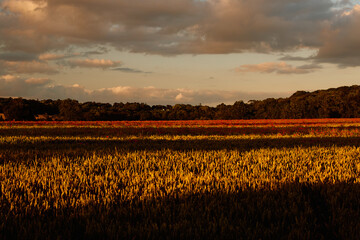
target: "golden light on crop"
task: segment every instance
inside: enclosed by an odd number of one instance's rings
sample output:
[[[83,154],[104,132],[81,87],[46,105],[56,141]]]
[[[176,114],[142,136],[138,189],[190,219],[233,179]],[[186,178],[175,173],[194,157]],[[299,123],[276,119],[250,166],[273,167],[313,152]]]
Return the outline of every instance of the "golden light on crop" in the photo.
[[[171,127],[162,134],[147,134],[146,129],[138,126],[136,131],[122,131],[118,136],[116,127],[111,133],[107,127],[99,127],[94,131],[83,131],[79,128],[62,126],[42,127],[37,126],[35,132],[31,127],[15,126],[0,133],[0,197],[1,219],[5,219],[0,227],[0,238],[26,238],[30,233],[41,237],[45,234],[50,237],[67,236],[71,238],[78,231],[83,239],[98,234],[105,238],[141,238],[167,236],[202,237],[209,236],[227,236],[231,238],[239,234],[244,237],[303,236],[316,237],[327,236],[324,232],[308,228],[312,226],[328,229],[320,220],[337,228],[336,237],[356,236],[356,221],[346,217],[359,215],[358,205],[360,173],[360,144],[359,127],[346,128],[340,124],[335,127],[321,126],[322,132],[317,128],[310,127],[305,131],[301,127],[299,133],[286,127],[276,128],[277,132],[212,135],[199,129],[201,134],[176,134]],[[325,209],[325,213],[318,212],[318,208]],[[74,228],[67,221],[72,221]]]

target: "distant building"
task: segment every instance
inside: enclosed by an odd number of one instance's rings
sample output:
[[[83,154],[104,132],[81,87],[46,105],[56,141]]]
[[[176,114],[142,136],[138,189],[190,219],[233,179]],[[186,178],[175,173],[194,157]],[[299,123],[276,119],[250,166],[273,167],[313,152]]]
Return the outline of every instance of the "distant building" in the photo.
[[[41,114],[36,116],[35,115],[35,119],[39,121],[45,121],[50,120],[50,116],[49,118],[48,114]]]
[[[40,114],[35,116],[35,120],[40,121],[58,121],[62,119],[57,115],[49,115],[45,113],[46,114]]]

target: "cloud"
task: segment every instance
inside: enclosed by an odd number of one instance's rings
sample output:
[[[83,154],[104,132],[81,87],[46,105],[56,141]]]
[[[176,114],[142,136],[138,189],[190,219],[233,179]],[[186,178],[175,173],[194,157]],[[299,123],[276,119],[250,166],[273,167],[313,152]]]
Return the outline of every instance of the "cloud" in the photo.
[[[50,79],[42,78],[25,78],[15,75],[11,75],[7,74],[9,75],[4,75],[0,76],[0,96],[7,97],[27,97],[38,98],[36,93],[39,91],[42,92],[46,92],[47,88],[46,86],[49,82],[50,84]]]
[[[8,73],[13,74],[32,74],[36,73],[53,74],[58,73],[57,69],[49,65],[45,62],[35,61],[37,60],[29,61],[6,61],[0,60],[0,74]]]
[[[10,74],[6,75],[0,76],[0,80],[1,80],[7,83],[8,82],[12,82],[17,80],[18,78],[19,80],[19,76],[9,75]]]
[[[242,100],[246,101],[254,99],[264,99],[270,97],[283,97],[288,96],[292,93],[274,93],[252,92],[230,91],[208,90],[172,89],[166,89],[151,87],[143,87],[141,88],[125,86],[121,86],[91,90],[77,84],[71,86],[57,85],[48,85],[51,81],[47,79],[36,78],[30,79],[23,78],[16,76],[6,75],[0,77],[0,96],[9,97],[18,97],[42,99],[59,99],[74,98],[82,102],[90,101],[105,102],[143,102],[151,105],[162,104],[164,105],[182,103],[195,105],[200,103],[215,106],[221,103],[231,104],[238,100]]]
[[[19,61],[32,61],[37,59],[37,57],[35,54],[31,54],[23,52],[2,52],[4,53],[0,53],[0,60],[9,61],[14,61],[12,62]]]
[[[43,53],[49,50],[65,48],[71,45],[85,46],[100,45],[111,45],[120,50],[164,55],[189,53],[193,54],[210,53],[222,53],[250,51],[283,51],[304,46],[309,47],[320,47],[321,43],[319,33],[323,30],[324,22],[333,20],[335,14],[332,8],[336,5],[330,0],[270,0],[209,0],[205,1],[191,0],[146,0],[99,1],[89,0],[72,1],[64,0],[45,0],[41,1],[33,0],[4,0],[1,4],[2,8],[13,14],[0,13],[0,21],[7,24],[0,24],[1,41],[8,50],[19,50],[28,52]]]
[[[316,59],[319,62],[324,62],[338,64],[339,67],[351,67],[360,66],[360,5],[355,5],[351,10],[345,11],[340,12],[334,22],[329,23],[327,27],[321,33],[323,44],[319,49]]]
[[[64,53],[57,53],[47,52],[39,55],[38,58],[40,60],[45,61],[60,60],[77,57],[83,57],[87,58],[89,56],[94,55],[98,55],[106,53],[106,50],[103,50],[103,48],[99,48],[99,50],[90,51],[82,52],[72,52],[72,50],[70,49],[66,49],[68,50]]]
[[[267,63],[243,65],[235,69],[236,72],[245,73],[251,72],[266,73],[288,74],[304,74],[312,72],[317,69],[321,69],[321,66],[317,64],[312,64],[304,65],[297,67],[292,66],[284,62],[267,62]]]
[[[108,49],[108,47],[102,46],[98,46],[97,48],[93,50],[89,50],[85,52],[84,51],[81,55],[85,57],[87,57],[93,55],[99,55],[107,53],[111,50]]]
[[[33,85],[44,85],[49,83],[52,81],[48,78],[29,78],[25,80],[25,83]]]
[[[99,68],[106,69],[114,67],[121,65],[121,61],[116,61],[100,59],[73,59],[68,61],[67,60],[67,65],[71,67],[75,67],[92,68]]]
[[[182,93],[178,93],[180,94],[176,95],[175,100],[179,101],[183,101],[184,99],[184,97]]]
[[[56,60],[63,59],[67,56],[64,54],[59,54],[49,53],[45,53],[38,56],[39,60],[46,60],[44,61],[52,60]]]
[[[360,65],[360,10],[359,4],[352,6],[349,1],[317,0],[211,0],[204,1],[194,0],[123,0],[119,1],[107,0],[100,1],[90,0],[71,1],[67,0],[2,0],[0,4],[0,38],[1,52],[19,52],[39,55],[40,60],[47,61],[61,59],[62,54],[52,55],[48,52],[63,51],[71,46],[84,47],[115,47],[117,50],[162,55],[223,53],[261,52],[269,53],[295,51],[303,48],[317,50],[316,61],[334,63],[342,67]],[[97,63],[89,59],[69,61],[69,66],[88,67],[113,68],[121,64],[115,66],[108,63]],[[100,50],[90,52],[84,57],[104,52]],[[12,59],[2,59],[14,61],[14,55]]]
[[[314,56],[306,57],[296,56],[292,56],[287,54],[287,55],[282,56],[284,57],[279,58],[279,60],[284,61],[305,61],[314,60]]]
[[[139,70],[131,68],[120,67],[118,68],[114,68],[110,70],[125,72],[126,73],[144,73],[148,74],[152,72],[146,72]]]

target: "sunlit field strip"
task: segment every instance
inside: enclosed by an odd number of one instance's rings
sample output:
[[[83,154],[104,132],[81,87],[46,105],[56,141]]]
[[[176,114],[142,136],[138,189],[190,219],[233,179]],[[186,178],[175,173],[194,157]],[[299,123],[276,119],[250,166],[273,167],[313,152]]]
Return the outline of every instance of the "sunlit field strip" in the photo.
[[[32,182],[47,182],[49,194],[55,194],[69,188],[72,183],[68,180],[64,182],[60,178],[76,178],[89,187],[93,184],[95,188],[110,180],[108,188],[116,187],[111,182],[122,182],[124,188],[129,190],[124,195],[128,200],[146,197],[154,197],[161,192],[160,187],[168,188],[167,183],[183,179],[186,186],[181,192],[185,193],[207,192],[207,188],[202,188],[201,183],[206,185],[214,181],[219,188],[216,190],[235,191],[236,186],[240,189],[276,188],[286,183],[295,182],[305,182],[309,183],[324,182],[336,183],[351,180],[352,183],[360,183],[360,162],[355,159],[360,156],[360,147],[311,147],[307,148],[296,147],[283,149],[262,149],[245,152],[223,150],[219,151],[193,151],[181,152],[169,150],[128,152],[115,151],[110,154],[100,154],[94,153],[89,157],[82,157],[70,160],[66,155],[57,155],[43,161],[37,158],[32,166],[16,162],[6,163],[0,167],[0,175],[8,179],[4,182],[13,185],[17,182],[27,185]],[[153,186],[147,184],[156,181],[160,184],[153,192],[139,191],[141,187],[147,188]],[[10,199],[15,197],[10,188],[4,193]],[[191,181],[198,186],[195,192],[191,190]],[[90,197],[85,193],[89,191],[85,189],[84,198]],[[65,188],[60,187],[64,184],[71,184]],[[100,203],[103,199],[96,198]],[[106,189],[99,191],[105,193]],[[85,181],[90,177],[90,182]],[[9,188],[4,184],[5,189]],[[51,174],[54,178],[49,178]]]
[[[210,140],[214,141],[231,140],[236,140],[269,139],[278,139],[295,138],[293,137],[302,138],[311,138],[334,137],[338,137],[340,142],[341,138],[354,137],[360,137],[360,131],[356,135],[352,133],[347,135],[342,133],[330,134],[326,133],[322,135],[316,134],[308,134],[300,135],[296,134],[292,135],[275,134],[269,135],[254,135],[256,134],[248,135],[201,135],[197,136],[189,135],[162,135],[140,136],[135,136],[137,135],[119,137],[109,136],[98,137],[90,136],[5,136],[0,136],[0,143],[8,143],[15,144],[29,142],[42,142],[71,141],[123,141],[144,140],[142,141],[151,140],[164,140],[168,141],[187,140]]]

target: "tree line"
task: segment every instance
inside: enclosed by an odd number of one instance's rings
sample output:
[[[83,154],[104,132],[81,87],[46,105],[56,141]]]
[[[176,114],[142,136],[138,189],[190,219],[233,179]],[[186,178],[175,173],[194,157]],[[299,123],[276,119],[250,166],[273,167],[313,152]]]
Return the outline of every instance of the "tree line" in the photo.
[[[312,118],[356,118],[360,117],[360,86],[354,86],[334,88],[324,90],[320,90],[312,92],[298,91],[289,97],[276,99],[270,98],[263,100],[252,100],[246,103],[242,101],[237,101],[232,105],[220,104],[214,107],[199,105],[194,106],[189,104],[163,105],[150,105],[143,103],[104,103],[90,102],[80,103],[74,99],[56,100],[31,100],[20,98],[0,98],[0,117],[4,120],[61,120],[74,121],[78,120],[93,121],[136,120],[197,120],[220,119],[289,119]]]

